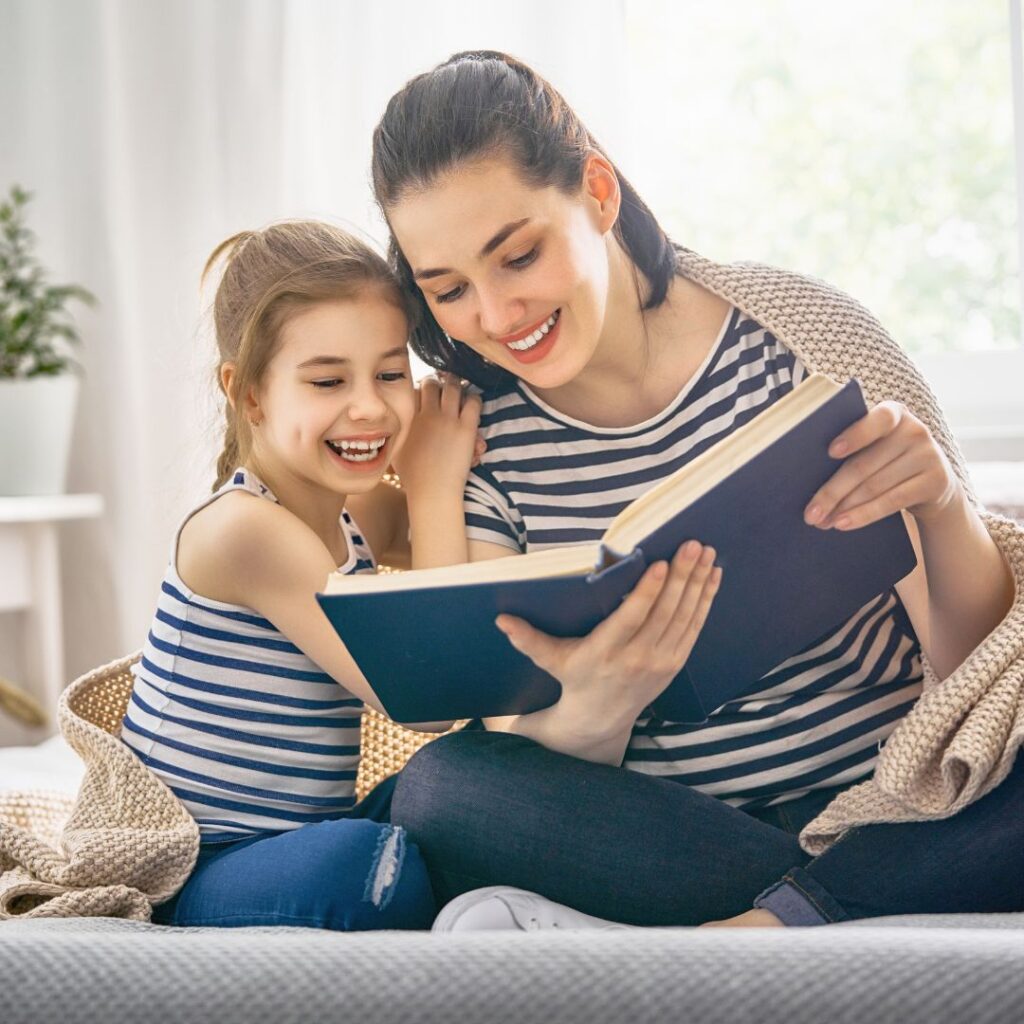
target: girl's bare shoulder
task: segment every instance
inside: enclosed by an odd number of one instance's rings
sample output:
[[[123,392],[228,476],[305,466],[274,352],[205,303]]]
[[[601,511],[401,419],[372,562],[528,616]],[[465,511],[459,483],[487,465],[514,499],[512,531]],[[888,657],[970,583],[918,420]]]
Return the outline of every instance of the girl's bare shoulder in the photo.
[[[192,591],[214,600],[248,606],[247,596],[270,551],[308,547],[312,539],[319,546],[319,540],[300,519],[276,503],[242,491],[232,491],[196,512],[185,524],[180,532],[177,549],[177,572]]]

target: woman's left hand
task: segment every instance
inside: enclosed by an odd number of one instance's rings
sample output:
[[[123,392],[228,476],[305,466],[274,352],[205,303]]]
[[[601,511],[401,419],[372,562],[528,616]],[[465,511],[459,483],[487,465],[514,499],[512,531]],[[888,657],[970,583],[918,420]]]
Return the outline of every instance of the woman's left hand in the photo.
[[[841,466],[809,501],[804,514],[805,522],[820,528],[856,529],[880,520],[900,510],[908,510],[919,522],[939,516],[960,495],[960,485],[945,456],[926,426],[900,403],[885,400],[833,439],[828,455],[844,460]]]

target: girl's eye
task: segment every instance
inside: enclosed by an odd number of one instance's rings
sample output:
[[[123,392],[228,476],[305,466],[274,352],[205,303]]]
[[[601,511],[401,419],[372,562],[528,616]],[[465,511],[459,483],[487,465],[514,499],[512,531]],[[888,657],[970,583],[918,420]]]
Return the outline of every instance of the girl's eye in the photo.
[[[395,382],[401,380],[406,379],[407,375],[404,371],[388,371],[380,374],[381,379],[387,382]]]
[[[456,287],[447,292],[436,295],[435,302],[442,303],[452,302],[460,296],[462,292],[462,286]]]
[[[507,265],[511,268],[516,270],[523,269],[527,267],[534,262],[539,254],[539,247],[535,247],[523,255],[510,260]]]
[[[342,382],[340,378],[330,378],[332,379],[316,380],[309,382],[316,388],[326,390],[336,386]]]

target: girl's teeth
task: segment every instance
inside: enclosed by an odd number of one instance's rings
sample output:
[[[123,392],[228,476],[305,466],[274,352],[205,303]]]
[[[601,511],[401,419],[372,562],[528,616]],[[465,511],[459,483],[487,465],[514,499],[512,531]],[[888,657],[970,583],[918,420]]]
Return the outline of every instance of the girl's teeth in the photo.
[[[357,462],[366,462],[375,460],[386,442],[386,437],[373,441],[347,441],[327,442],[334,452],[346,460]]]

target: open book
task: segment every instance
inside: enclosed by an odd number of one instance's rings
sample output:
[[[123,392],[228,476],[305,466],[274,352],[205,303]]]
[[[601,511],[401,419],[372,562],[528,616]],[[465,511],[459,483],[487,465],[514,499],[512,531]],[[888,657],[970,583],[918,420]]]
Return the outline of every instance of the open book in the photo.
[[[629,504],[613,520],[599,542],[449,567],[379,575],[331,575],[318,601],[390,716],[396,721],[410,722],[525,713],[557,702],[561,685],[515,650],[493,623],[499,613],[516,615],[554,636],[582,636],[613,611],[653,561],[670,559],[682,543],[691,538],[714,547],[723,572],[720,588],[698,641],[682,671],[652,704],[653,713],[669,721],[698,722],[729,700],[757,690],[760,677],[818,640],[915,568],[915,554],[900,514],[854,531],[821,530],[804,524],[803,512],[812,495],[840,466],[826,451],[839,433],[867,412],[858,381],[841,384],[814,373],[793,390]]]

